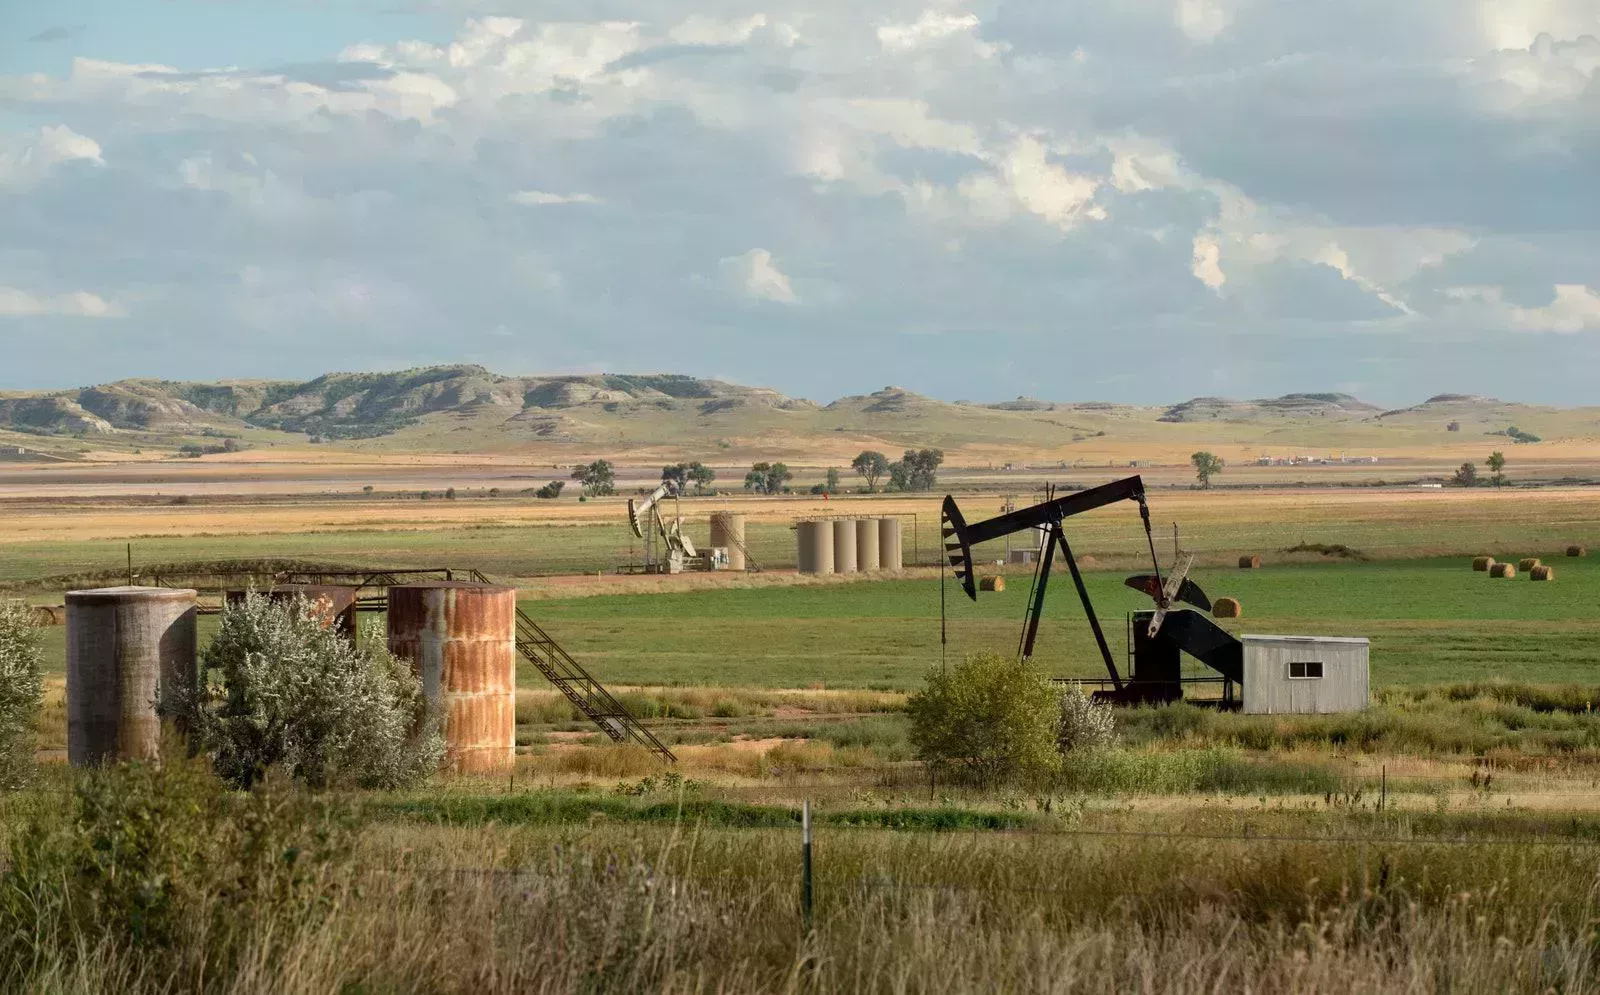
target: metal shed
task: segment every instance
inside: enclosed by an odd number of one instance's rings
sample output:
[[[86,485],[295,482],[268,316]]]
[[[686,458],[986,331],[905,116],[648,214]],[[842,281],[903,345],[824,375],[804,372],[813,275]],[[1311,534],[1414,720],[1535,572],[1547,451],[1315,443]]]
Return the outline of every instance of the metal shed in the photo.
[[[1368,638],[1261,635],[1240,636],[1243,647],[1243,713],[1332,713],[1358,711],[1368,707],[1370,687]]]

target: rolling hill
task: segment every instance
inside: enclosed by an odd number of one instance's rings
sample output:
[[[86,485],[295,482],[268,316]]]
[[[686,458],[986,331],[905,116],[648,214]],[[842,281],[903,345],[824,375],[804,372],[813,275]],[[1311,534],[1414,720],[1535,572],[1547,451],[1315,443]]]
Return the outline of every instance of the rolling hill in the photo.
[[[1074,461],[1139,452],[1183,458],[1195,448],[1210,446],[1235,458],[1266,453],[1477,449],[1495,443],[1513,444],[1509,429],[1550,442],[1588,445],[1600,437],[1600,409],[1552,409],[1465,395],[1440,395],[1405,409],[1385,410],[1344,393],[1304,393],[1250,400],[1201,397],[1166,406],[1139,406],[1026,398],[994,403],[943,401],[894,386],[821,404],[764,388],[675,374],[504,376],[475,365],[450,365],[383,373],[330,373],[305,382],[271,381],[183,382],[139,379],[66,390],[0,393],[0,443],[63,456],[179,447],[216,451],[218,438],[232,440],[227,449],[319,445],[332,449],[393,453],[497,453],[548,449],[566,455],[627,451],[631,457],[737,457],[750,452],[833,459],[868,448],[936,446],[999,465],[1012,460]]]

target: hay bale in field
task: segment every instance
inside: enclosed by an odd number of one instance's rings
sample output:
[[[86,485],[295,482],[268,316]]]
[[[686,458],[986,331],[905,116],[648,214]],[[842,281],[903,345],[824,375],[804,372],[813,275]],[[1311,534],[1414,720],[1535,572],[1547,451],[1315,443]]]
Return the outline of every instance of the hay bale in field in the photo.
[[[1545,565],[1539,565],[1532,568],[1529,572],[1529,578],[1533,581],[1549,581],[1554,579],[1554,572],[1552,567]]]
[[[980,578],[979,583],[979,589],[983,591],[1002,592],[1005,590],[1005,578],[1002,576],[985,576]]]
[[[1238,563],[1240,569],[1256,569],[1262,567],[1262,557],[1258,554],[1248,554],[1240,556]]]
[[[1520,560],[1517,566],[1519,570],[1526,573],[1541,564],[1541,559],[1537,557],[1527,557]]]
[[[65,624],[65,606],[50,606],[40,605],[33,608],[34,621],[37,626],[44,627],[58,626]]]
[[[1476,572],[1486,572],[1498,562],[1492,557],[1486,556],[1480,556],[1473,559],[1472,564],[1472,570]]]
[[[1242,612],[1242,608],[1238,600],[1230,597],[1220,597],[1213,602],[1212,613],[1214,618],[1239,618]]]
[[[1494,578],[1511,578],[1516,575],[1517,569],[1515,565],[1508,563],[1502,562],[1496,563],[1490,567],[1489,575]]]
[[[1569,557],[1585,557],[1587,553],[1587,549],[1584,545],[1576,544],[1567,547],[1566,554]]]

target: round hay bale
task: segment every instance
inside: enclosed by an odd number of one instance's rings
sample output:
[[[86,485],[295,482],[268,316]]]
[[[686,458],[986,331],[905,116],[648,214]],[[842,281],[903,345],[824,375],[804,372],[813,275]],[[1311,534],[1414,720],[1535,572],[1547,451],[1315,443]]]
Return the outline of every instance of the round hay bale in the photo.
[[[1495,565],[1496,561],[1493,557],[1485,556],[1480,556],[1473,559],[1472,564],[1472,570],[1476,572],[1487,572],[1491,567]]]
[[[44,627],[58,626],[65,624],[65,606],[50,606],[40,605],[33,608],[34,622],[37,626]]]
[[[1526,573],[1541,564],[1541,559],[1537,557],[1527,557],[1520,560],[1517,566],[1519,570]]]
[[[1262,563],[1262,557],[1258,554],[1249,554],[1240,556],[1238,563],[1240,569],[1257,569],[1261,567]]]
[[[1554,579],[1554,572],[1552,567],[1545,565],[1539,565],[1532,568],[1529,572],[1529,578],[1533,581],[1549,581]]]
[[[1005,590],[1005,578],[1002,576],[982,576],[979,581],[979,589],[983,591],[1002,592]]]
[[[1242,608],[1238,600],[1230,597],[1220,597],[1213,602],[1212,613],[1214,618],[1239,618],[1242,612]]]
[[[1489,570],[1489,575],[1494,578],[1510,578],[1515,577],[1517,570],[1516,566],[1510,563],[1500,562],[1493,565]]]
[[[1587,549],[1584,545],[1578,544],[1567,546],[1566,553],[1567,556],[1576,558],[1581,557],[1585,557],[1587,553]]]

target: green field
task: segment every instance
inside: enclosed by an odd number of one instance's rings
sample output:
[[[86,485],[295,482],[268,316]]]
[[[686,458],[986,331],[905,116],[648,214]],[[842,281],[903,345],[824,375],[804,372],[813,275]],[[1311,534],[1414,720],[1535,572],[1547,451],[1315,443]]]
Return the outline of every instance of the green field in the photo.
[[[776,687],[842,687],[913,688],[940,658],[939,583],[934,580],[897,580],[800,587],[775,587],[531,601],[523,607],[600,676],[617,683]],[[1502,678],[1539,682],[1600,681],[1600,627],[1593,619],[1600,565],[1590,560],[1557,560],[1557,581],[1493,580],[1455,559],[1281,566],[1252,571],[1201,569],[1193,576],[1210,595],[1237,597],[1246,617],[1222,623],[1234,632],[1369,636],[1375,685],[1408,685]],[[946,590],[950,656],[979,650],[1012,651],[1016,645],[1027,593],[1027,575],[1011,575],[1012,586],[1002,593],[982,593],[973,605],[952,582]],[[1068,576],[1053,577],[1036,657],[1055,675],[1103,677],[1093,641]],[[1122,572],[1095,571],[1086,580],[1119,665],[1126,655],[1125,614],[1149,606],[1149,599],[1122,586]]]

